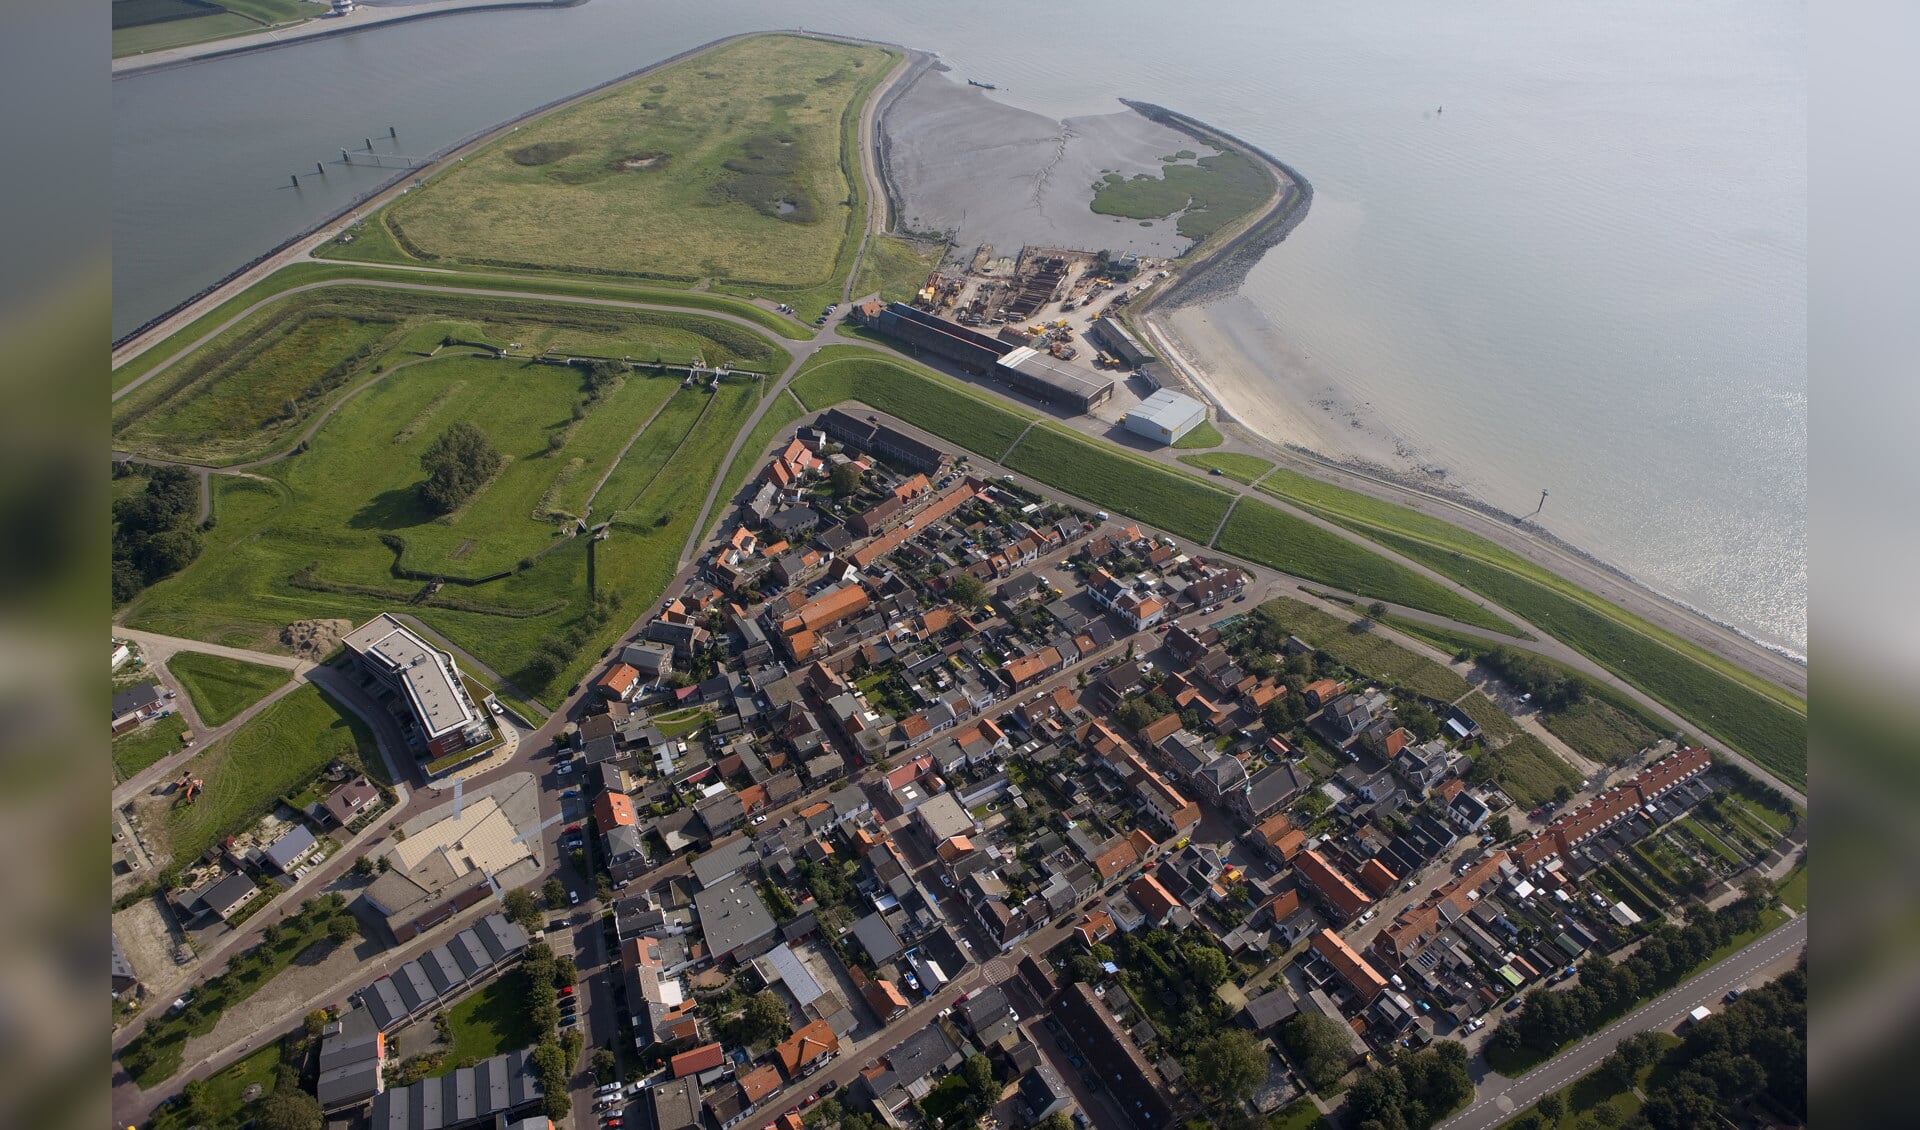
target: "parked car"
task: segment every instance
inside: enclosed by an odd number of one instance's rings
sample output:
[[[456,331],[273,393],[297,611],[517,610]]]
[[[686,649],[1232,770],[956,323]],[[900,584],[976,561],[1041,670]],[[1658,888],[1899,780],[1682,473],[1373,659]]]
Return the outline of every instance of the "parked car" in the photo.
[[[570,905],[577,906],[580,901],[580,897],[577,891],[569,890],[568,895]]]
[[[838,1081],[832,1080],[828,1080],[820,1089],[819,1094],[824,1095],[833,1093],[840,1085]]]

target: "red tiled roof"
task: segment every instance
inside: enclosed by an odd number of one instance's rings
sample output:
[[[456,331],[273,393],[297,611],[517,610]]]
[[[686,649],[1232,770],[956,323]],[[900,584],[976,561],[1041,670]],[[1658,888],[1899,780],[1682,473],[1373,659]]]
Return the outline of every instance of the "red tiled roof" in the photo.
[[[1146,915],[1150,922],[1159,923],[1175,908],[1181,905],[1154,876],[1147,875],[1136,879],[1126,887],[1127,894]]]
[[[720,1067],[724,1062],[724,1054],[721,1045],[716,1042],[672,1056],[670,1064],[673,1075],[676,1079]]]
[[[1323,929],[1313,936],[1311,947],[1329,962],[1338,974],[1360,998],[1363,1005],[1369,1003],[1386,988],[1386,979],[1332,931]]]
[[[1307,850],[1296,856],[1292,862],[1304,881],[1348,918],[1354,917],[1367,907],[1371,901],[1368,896],[1315,851]]]
[[[1377,858],[1369,860],[1360,870],[1358,874],[1361,883],[1377,897],[1387,894],[1398,881],[1398,877]]]
[[[838,1040],[830,1027],[822,1020],[815,1020],[796,1031],[773,1049],[782,1071],[791,1079],[800,1068],[822,1056],[836,1054],[839,1049]]]

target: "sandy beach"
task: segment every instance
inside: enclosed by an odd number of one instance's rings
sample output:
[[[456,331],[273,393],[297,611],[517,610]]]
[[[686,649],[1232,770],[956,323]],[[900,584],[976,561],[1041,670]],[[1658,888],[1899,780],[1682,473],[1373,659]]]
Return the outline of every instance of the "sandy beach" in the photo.
[[[1337,386],[1313,374],[1306,358],[1274,331],[1247,299],[1237,296],[1157,315],[1151,321],[1166,345],[1186,363],[1180,367],[1221,410],[1222,414],[1268,442],[1305,449],[1335,461],[1379,468],[1400,476],[1429,478],[1414,446],[1381,423],[1368,407]]]

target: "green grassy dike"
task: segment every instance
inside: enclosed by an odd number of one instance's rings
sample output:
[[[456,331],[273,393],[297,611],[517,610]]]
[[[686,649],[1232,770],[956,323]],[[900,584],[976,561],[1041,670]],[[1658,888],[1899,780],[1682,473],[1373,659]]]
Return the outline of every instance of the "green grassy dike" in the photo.
[[[359,263],[303,262],[285,267],[227,300],[112,371],[112,387],[116,392],[161,363],[184,352],[192,343],[259,301],[311,283],[394,283],[536,293],[563,300],[569,298],[607,299],[729,314],[746,319],[788,340],[811,340],[814,331],[809,327],[743,299],[711,293],[671,289],[661,285],[633,285],[572,279],[536,273],[475,274],[452,271],[399,270]]]
[[[1807,730],[1804,699],[1631,613],[1495,543],[1432,516],[1325,483],[1283,467],[1260,481],[1258,489],[1353,531],[1422,564],[1509,609],[1588,656],[1631,685],[1684,716],[1712,736],[1731,745],[1796,787],[1805,787]]]

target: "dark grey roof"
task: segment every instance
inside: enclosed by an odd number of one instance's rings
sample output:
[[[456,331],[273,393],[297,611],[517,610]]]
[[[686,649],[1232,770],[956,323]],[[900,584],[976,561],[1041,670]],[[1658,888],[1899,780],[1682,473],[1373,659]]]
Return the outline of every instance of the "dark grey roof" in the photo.
[[[495,913],[482,918],[473,928],[481,943],[497,962],[525,950],[528,943],[527,935],[519,926],[511,922],[503,914]]]
[[[361,1003],[367,1009],[375,1023],[383,1030],[394,1027],[409,1015],[407,1007],[390,978],[382,977],[361,990]]]
[[[237,872],[228,875],[204,891],[200,901],[211,910],[222,911],[245,897],[250,897],[258,888],[253,879],[246,875]]]
[[[313,847],[316,841],[312,833],[303,825],[298,825],[265,850],[263,854],[276,868],[285,871],[289,869],[294,858]]]
[[[750,883],[743,876],[735,875],[718,885],[704,889],[695,896],[695,904],[709,952],[717,959],[723,959],[737,950],[773,933],[776,924]]]
[[[466,977],[447,946],[443,945],[424,953],[420,960],[421,967],[440,994],[444,995],[464,984]]]
[[[449,943],[447,948],[468,979],[491,965],[491,958],[478,936],[471,929],[459,931]]]
[[[160,699],[159,686],[153,683],[144,683],[113,696],[111,706],[113,717],[117,718],[138,709],[142,709],[152,705]]]
[[[530,1105],[540,1099],[541,1091],[526,1050],[519,1050],[411,1086],[391,1089],[375,1097],[370,1124],[373,1130],[440,1130],[444,1127],[461,1126]]]
[[[1297,1013],[1298,1009],[1290,994],[1282,989],[1274,989],[1249,1000],[1246,1006],[1246,1014],[1256,1030],[1265,1032]]]
[[[899,940],[880,915],[876,912],[868,914],[853,925],[853,933],[861,947],[876,964],[888,961],[902,952]]]
[[[694,875],[703,888],[714,886],[742,869],[755,860],[756,855],[751,842],[747,837],[742,836],[719,845],[693,861],[691,867]],[[738,807],[737,798],[734,803]]]
[[[886,1053],[886,1060],[899,1081],[910,1081],[930,1076],[944,1064],[958,1056],[958,1050],[938,1026],[930,1024],[919,1030]]]
[[[393,975],[393,982],[411,1011],[437,999],[439,995],[417,960],[404,963]]]
[[[615,738],[609,734],[591,739],[584,746],[583,755],[587,765],[600,765],[614,760],[618,753]]]

